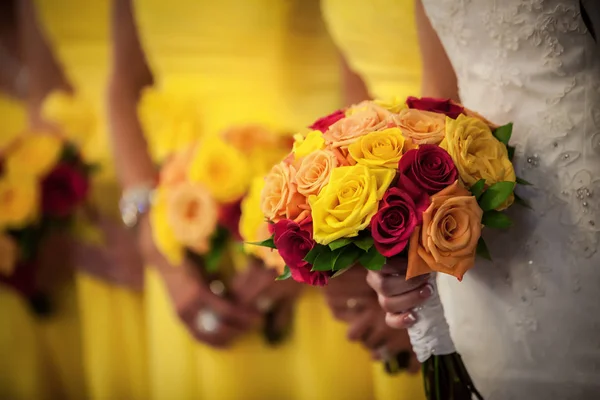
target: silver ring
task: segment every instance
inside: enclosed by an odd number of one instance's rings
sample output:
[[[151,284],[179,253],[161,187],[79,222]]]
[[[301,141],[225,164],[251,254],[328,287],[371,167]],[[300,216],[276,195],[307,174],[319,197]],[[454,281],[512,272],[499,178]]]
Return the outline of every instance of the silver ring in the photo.
[[[217,296],[222,297],[225,293],[226,288],[224,283],[220,280],[217,279],[212,281],[209,284],[209,289],[213,294]]]
[[[353,310],[357,308],[359,305],[359,300],[358,300],[354,298],[348,298],[346,302],[346,306],[349,310]]]
[[[196,325],[199,331],[206,333],[211,333],[211,334],[216,332],[219,326],[220,322],[218,316],[212,311],[208,309],[203,309],[198,312],[196,319]]]
[[[258,298],[256,302],[256,306],[259,312],[264,313],[266,313],[272,310],[274,303],[272,299],[268,297],[264,296],[262,296]]]

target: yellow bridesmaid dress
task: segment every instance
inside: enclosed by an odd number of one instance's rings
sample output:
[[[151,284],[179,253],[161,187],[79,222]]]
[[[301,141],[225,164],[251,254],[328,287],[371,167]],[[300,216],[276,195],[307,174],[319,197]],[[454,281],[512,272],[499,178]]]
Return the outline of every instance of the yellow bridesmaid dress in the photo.
[[[49,398],[48,394],[52,393],[51,382],[48,375],[44,370],[48,367],[47,360],[44,350],[42,336],[37,328],[38,321],[32,313],[26,301],[17,293],[5,286],[0,284],[0,398],[20,400]],[[3,122],[0,126],[0,154],[25,128],[27,124],[27,118],[25,105],[0,93],[0,117]]]
[[[382,99],[397,98],[403,99],[409,96],[419,96],[421,81],[421,66],[414,12],[414,0],[372,0],[367,2],[360,0],[321,0],[321,6],[324,18],[333,39],[352,69],[363,78],[369,92],[373,97]],[[374,371],[374,388],[377,400],[392,399],[424,399],[421,374],[410,375],[406,373],[391,377],[379,368]]]
[[[100,214],[119,220],[118,203],[119,191],[110,150],[104,107],[105,99],[104,91],[106,86],[109,63],[109,12],[110,2],[105,0],[57,0],[51,1],[37,0],[39,18],[75,91],[74,98],[58,93],[50,94],[43,105],[43,115],[68,130],[82,130],[80,140],[85,159],[99,166],[93,177],[92,188],[92,202]],[[77,289],[76,294],[79,305],[83,365],[87,394],[77,397],[89,399],[146,399],[148,387],[144,309],[142,295],[131,290],[105,282],[80,271],[76,276]],[[91,224],[85,224],[79,231],[83,239],[102,247],[104,239],[100,230]]]

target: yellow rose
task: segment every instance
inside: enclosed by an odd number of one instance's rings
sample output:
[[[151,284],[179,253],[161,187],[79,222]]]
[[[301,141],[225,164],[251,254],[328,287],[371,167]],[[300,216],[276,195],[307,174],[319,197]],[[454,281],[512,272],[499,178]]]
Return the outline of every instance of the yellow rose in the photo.
[[[381,167],[397,169],[399,161],[403,153],[405,140],[399,128],[390,128],[382,131],[372,132],[362,137],[357,141],[351,144],[348,148],[350,155],[358,164],[362,164],[371,167]]]
[[[189,176],[191,181],[203,184],[217,201],[223,203],[233,202],[240,199],[245,193],[248,187],[250,178],[250,168],[246,159],[242,153],[232,146],[228,144],[221,139],[216,137],[204,140],[199,144],[199,149],[191,163],[189,171]]]
[[[426,144],[438,144],[444,139],[445,131],[445,115],[437,113],[412,109],[407,109],[400,111],[397,115],[392,118],[401,130],[403,135],[417,145]]]
[[[317,196],[310,196],[309,201],[312,211],[314,240],[318,243],[326,245],[339,238],[357,236],[358,232],[366,228],[377,211],[379,202],[395,176],[395,170],[383,168],[369,168],[363,165],[358,164],[353,166],[334,168],[328,183]]]
[[[309,154],[317,150],[321,150],[325,148],[325,140],[321,131],[315,130],[311,132],[305,137],[301,134],[294,135],[293,152],[296,160]]]
[[[167,217],[176,238],[187,247],[199,254],[205,254],[210,248],[210,239],[215,230],[217,225],[218,211],[217,206],[210,194],[203,186],[186,182],[170,188],[167,194]]]
[[[149,149],[155,161],[162,162],[167,156],[184,148],[201,138],[202,130],[201,106],[196,99],[178,88],[163,88],[157,89],[152,87],[144,90],[138,105],[138,115],[147,140]]]
[[[19,229],[34,221],[38,213],[39,201],[39,190],[37,181],[31,176],[23,176],[9,175],[0,179],[0,228],[9,227],[7,228]]]
[[[9,276],[13,273],[17,259],[18,251],[17,245],[13,239],[8,235],[0,233],[0,275]]]
[[[374,103],[380,106],[393,113],[398,113],[402,110],[407,108],[405,99],[397,96],[389,99],[385,100],[380,99],[374,100]]]
[[[172,265],[177,266],[182,263],[185,253],[185,249],[182,243],[176,237],[168,218],[168,199],[166,190],[159,188],[154,194],[152,206],[150,210],[149,216],[152,229],[152,235],[154,243],[160,252]]]
[[[446,118],[446,131],[445,138],[439,146],[448,151],[455,163],[461,178],[466,185],[470,187],[481,179],[485,179],[487,185],[492,185],[501,181],[508,181],[515,182],[516,178],[513,166],[509,159],[506,147],[494,137],[487,124],[478,119],[461,115],[455,120]]]
[[[6,160],[6,169],[8,174],[15,175],[29,175],[38,178],[42,177],[49,173],[59,160],[62,151],[63,143],[60,138],[54,135],[45,133],[32,133],[24,136],[19,140],[7,155]]]
[[[54,91],[43,101],[41,112],[43,118],[57,125],[62,133],[70,140],[77,143],[84,143],[84,141],[92,136],[92,132],[96,129],[97,123],[95,112],[93,107],[89,101],[79,96],[73,95],[63,91]]]

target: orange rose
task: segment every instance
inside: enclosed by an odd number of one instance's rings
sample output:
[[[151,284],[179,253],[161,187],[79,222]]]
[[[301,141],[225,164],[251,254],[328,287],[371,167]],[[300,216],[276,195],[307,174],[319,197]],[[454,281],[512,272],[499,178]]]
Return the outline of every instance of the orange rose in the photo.
[[[393,116],[393,120],[401,130],[403,135],[417,145],[426,144],[438,144],[443,140],[445,133],[445,115],[431,112],[414,109],[403,109],[398,114]]]
[[[306,197],[299,193],[296,186],[292,181],[292,177],[296,174],[294,167],[286,162],[281,162],[272,168],[265,178],[265,184],[261,196],[261,209],[265,216],[269,219],[276,222],[284,218],[299,221],[303,220],[309,213]]]
[[[174,155],[165,163],[160,172],[160,184],[167,187],[174,186],[187,180],[187,173],[192,160],[195,155],[197,147],[196,145],[185,147],[185,150],[179,152]]]
[[[260,125],[246,125],[244,126],[235,126],[224,130],[221,134],[224,140],[242,152],[247,154],[251,152],[255,149],[270,148],[276,147],[279,145],[280,139],[270,130]]]
[[[348,116],[338,121],[329,127],[323,136],[327,144],[334,148],[342,147],[346,147],[362,136],[368,133],[386,128],[392,114],[387,110],[371,102],[362,103],[350,109],[347,113]]]
[[[169,223],[176,238],[187,247],[200,254],[206,253],[210,247],[210,238],[216,228],[218,212],[217,206],[210,194],[204,187],[198,184],[183,183],[169,189],[166,212]]]
[[[307,197],[311,195],[317,195],[319,192],[327,183],[332,170],[338,166],[338,162],[335,154],[327,150],[317,150],[303,158],[301,162],[295,177],[295,181],[299,193]]]
[[[455,182],[455,183],[431,197],[431,203],[428,209],[423,213],[423,224],[414,231],[410,240],[408,262],[407,279],[434,271],[450,274],[461,280],[465,272],[474,266],[477,244],[481,234],[481,221],[483,213],[476,200],[467,190]]]
[[[492,131],[496,129],[500,126],[490,121],[484,117],[480,114],[474,111],[467,108],[464,108],[463,114],[464,114],[468,117],[470,117],[478,119],[484,122]]]

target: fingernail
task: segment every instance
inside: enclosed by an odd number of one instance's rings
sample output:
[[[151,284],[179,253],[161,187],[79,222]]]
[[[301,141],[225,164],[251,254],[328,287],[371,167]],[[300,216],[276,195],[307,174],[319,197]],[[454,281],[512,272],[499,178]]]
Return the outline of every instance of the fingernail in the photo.
[[[433,293],[433,289],[432,285],[428,283],[428,284],[425,285],[419,292],[420,297],[425,298],[430,298]]]
[[[417,320],[416,315],[415,317],[414,313],[411,312],[404,316],[403,321],[406,325],[413,325]]]

